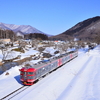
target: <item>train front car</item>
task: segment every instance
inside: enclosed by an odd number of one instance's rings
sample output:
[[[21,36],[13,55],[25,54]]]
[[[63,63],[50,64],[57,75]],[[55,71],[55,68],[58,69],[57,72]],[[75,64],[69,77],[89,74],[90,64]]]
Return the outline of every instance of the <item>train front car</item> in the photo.
[[[35,79],[35,71],[37,71],[33,68],[30,68],[26,67],[21,69],[20,70],[20,79],[22,83],[22,84],[27,85],[32,85],[34,83]]]

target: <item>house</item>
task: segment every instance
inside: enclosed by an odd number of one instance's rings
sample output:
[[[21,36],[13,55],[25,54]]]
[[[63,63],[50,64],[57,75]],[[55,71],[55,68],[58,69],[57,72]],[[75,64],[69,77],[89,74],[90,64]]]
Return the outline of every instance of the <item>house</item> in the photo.
[[[7,44],[11,42],[11,40],[9,39],[0,39],[0,42],[4,44]]]
[[[17,33],[16,31],[16,36],[22,38],[24,38],[24,34],[22,32],[18,31]]]

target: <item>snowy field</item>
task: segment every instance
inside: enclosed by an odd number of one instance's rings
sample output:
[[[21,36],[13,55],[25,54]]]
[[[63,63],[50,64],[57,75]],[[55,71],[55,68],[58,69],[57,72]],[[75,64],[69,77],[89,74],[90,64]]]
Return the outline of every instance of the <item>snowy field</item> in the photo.
[[[84,52],[83,50],[79,50],[78,55],[79,53],[78,57],[67,63],[63,66],[45,77],[39,81],[35,84],[31,86],[27,89],[10,100],[100,100],[100,48],[99,46],[94,49],[88,52]],[[0,74],[0,99],[22,86],[20,79],[19,72],[20,66],[15,66],[17,67],[14,67],[8,71],[10,74],[5,76],[5,74],[4,72],[1,76]],[[5,99],[3,100],[7,100],[9,99]]]

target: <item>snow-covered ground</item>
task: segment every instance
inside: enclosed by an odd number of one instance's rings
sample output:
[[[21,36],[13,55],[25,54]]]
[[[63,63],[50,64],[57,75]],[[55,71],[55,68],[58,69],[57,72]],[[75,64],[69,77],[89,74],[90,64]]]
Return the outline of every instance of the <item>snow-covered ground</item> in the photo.
[[[45,77],[39,81],[35,84],[31,86],[26,90],[19,94],[10,100],[100,100],[100,48],[99,46],[94,49],[95,50],[91,50],[88,52],[84,52],[83,50],[79,50],[78,54],[80,55],[74,59],[55,71]],[[0,76],[0,98],[4,97],[5,96],[18,88],[22,86],[20,79],[19,72],[20,66],[16,66],[9,70],[8,69],[9,75],[5,75],[6,72],[1,75]],[[5,100],[7,100],[6,98]]]

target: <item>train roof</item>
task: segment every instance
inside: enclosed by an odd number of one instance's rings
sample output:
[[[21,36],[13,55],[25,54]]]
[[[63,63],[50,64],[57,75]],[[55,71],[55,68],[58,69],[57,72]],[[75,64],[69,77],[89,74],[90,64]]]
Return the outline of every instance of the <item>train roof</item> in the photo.
[[[28,68],[26,69],[31,68],[37,69],[41,68],[46,65],[52,63],[50,62],[55,62],[56,60],[60,58],[68,55],[69,54],[75,52],[73,51],[63,54],[60,55],[56,57],[52,57],[51,59],[39,61],[39,62],[31,66],[31,64],[29,67],[29,65],[23,68]]]
[[[26,66],[28,67],[23,67],[23,68],[19,70],[21,71],[28,72],[32,72],[36,70],[30,66]]]

